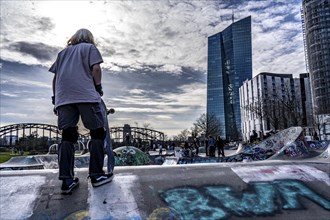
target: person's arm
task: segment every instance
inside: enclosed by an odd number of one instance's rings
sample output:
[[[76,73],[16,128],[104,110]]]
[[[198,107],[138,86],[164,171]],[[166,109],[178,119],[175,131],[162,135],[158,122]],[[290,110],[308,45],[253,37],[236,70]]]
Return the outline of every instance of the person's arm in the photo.
[[[54,75],[52,83],[52,87],[53,95],[51,98],[52,98],[52,104],[55,105],[55,91],[56,79],[56,75]]]
[[[92,74],[94,81],[95,85],[101,85],[101,80],[102,76],[100,64],[94,64],[92,67]]]
[[[101,82],[102,75],[101,70],[100,64],[94,64],[92,67],[92,74],[95,87],[96,91],[101,95],[99,96],[103,96],[103,92]]]
[[[52,87],[53,95],[51,98],[52,100],[52,104],[55,105],[55,91],[56,79],[56,75],[54,75],[52,83]],[[53,111],[55,115],[57,115],[57,111],[54,106]]]
[[[56,80],[56,76],[54,75],[52,83],[52,86],[53,96],[55,96],[55,90]]]

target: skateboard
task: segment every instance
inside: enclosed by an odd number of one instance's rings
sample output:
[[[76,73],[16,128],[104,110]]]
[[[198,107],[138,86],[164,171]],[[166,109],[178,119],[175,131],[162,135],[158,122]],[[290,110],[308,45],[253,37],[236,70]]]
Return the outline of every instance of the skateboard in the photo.
[[[106,130],[106,136],[104,142],[104,148],[108,158],[107,159],[107,171],[108,173],[112,173],[114,169],[115,161],[115,160],[112,148],[111,142],[109,129],[108,116],[110,114],[112,114],[116,111],[112,108],[108,110],[102,98],[101,107],[104,119],[104,126]]]

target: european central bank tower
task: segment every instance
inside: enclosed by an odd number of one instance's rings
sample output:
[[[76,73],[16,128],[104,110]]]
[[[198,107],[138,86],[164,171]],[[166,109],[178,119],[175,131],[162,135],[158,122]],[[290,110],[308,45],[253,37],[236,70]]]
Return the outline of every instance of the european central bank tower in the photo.
[[[314,122],[321,137],[321,140],[330,139],[330,0],[303,0],[302,5],[303,29],[303,33],[305,46],[305,50],[307,58],[307,64],[309,71],[314,116]]]
[[[252,77],[252,51],[251,28],[251,16],[250,16],[233,23],[221,32],[208,37],[208,51],[207,74],[207,115],[214,115],[220,121],[220,135],[227,140],[237,140],[241,138],[241,119],[240,110],[239,89],[245,80],[250,80]]]

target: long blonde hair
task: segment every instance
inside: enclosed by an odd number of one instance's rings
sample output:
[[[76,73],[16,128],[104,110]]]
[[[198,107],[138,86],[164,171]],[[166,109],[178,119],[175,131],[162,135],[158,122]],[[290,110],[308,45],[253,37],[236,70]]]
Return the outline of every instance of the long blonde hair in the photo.
[[[95,45],[94,38],[91,32],[87,29],[79,29],[67,42],[67,46],[74,45],[81,43],[90,43]]]

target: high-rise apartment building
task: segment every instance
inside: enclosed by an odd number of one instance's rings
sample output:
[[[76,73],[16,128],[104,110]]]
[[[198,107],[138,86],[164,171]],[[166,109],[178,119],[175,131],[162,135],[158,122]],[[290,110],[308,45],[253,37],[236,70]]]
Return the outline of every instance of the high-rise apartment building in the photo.
[[[252,78],[252,51],[251,28],[251,18],[250,16],[233,23],[221,32],[208,37],[208,51],[207,74],[207,115],[213,115],[219,120],[221,137],[230,140],[237,140],[241,138],[241,119],[239,93],[239,88],[245,80],[248,80]]]
[[[268,130],[277,131],[293,126],[300,126],[305,127],[309,135],[313,134],[313,124],[311,98],[311,92],[310,88],[309,77],[307,73],[299,75],[299,78],[293,78],[293,74],[280,74],[263,72],[254,77],[250,80],[245,81],[240,88],[240,99],[242,122],[242,132],[244,141],[248,141],[255,130],[259,137],[266,135]]]
[[[309,70],[311,87],[313,108],[315,123],[320,136],[321,136],[325,139],[330,139],[330,0],[303,0],[302,7],[302,13],[303,29],[306,57],[306,61]]]

